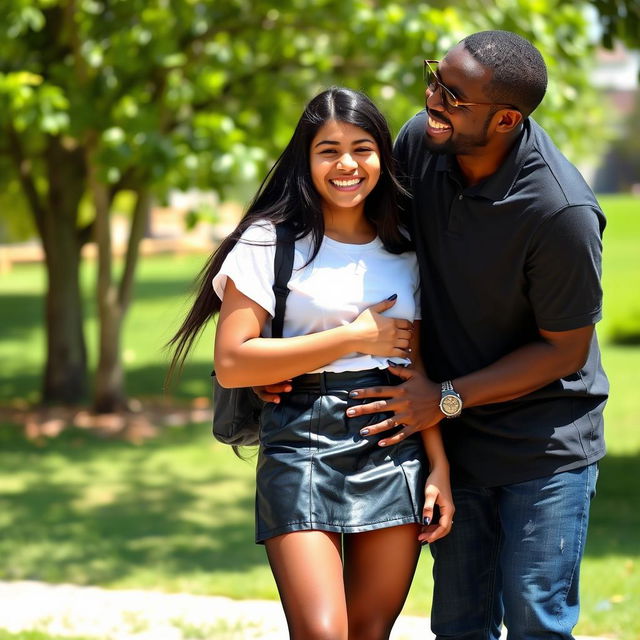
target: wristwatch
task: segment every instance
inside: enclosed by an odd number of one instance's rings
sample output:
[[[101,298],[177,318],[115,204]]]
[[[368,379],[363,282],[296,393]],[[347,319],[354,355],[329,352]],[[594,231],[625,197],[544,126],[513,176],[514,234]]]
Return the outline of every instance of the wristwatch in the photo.
[[[440,409],[446,418],[456,418],[461,414],[463,406],[463,402],[461,397],[455,390],[450,380],[442,382],[441,387],[441,399],[439,405]]]

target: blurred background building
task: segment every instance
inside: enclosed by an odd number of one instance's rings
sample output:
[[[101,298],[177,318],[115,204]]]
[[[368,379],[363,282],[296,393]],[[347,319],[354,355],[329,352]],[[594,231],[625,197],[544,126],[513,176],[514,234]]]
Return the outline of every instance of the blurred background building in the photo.
[[[619,44],[612,50],[601,49],[597,55],[597,64],[593,76],[593,82],[601,91],[602,99],[606,101],[605,109],[610,112],[608,122],[613,135],[607,151],[600,159],[599,165],[591,172],[587,171],[594,189],[597,193],[612,193],[629,190],[635,193],[640,193],[640,108],[640,90],[639,86],[640,68],[640,52],[631,52]],[[602,132],[593,131],[586,135],[601,136]]]

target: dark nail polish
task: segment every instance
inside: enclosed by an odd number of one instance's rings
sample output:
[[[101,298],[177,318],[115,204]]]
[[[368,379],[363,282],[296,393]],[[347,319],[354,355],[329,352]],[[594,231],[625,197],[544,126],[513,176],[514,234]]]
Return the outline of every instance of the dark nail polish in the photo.
[[[390,296],[386,299],[390,301],[397,299],[395,298],[397,298],[397,294],[394,294]]]
[[[421,541],[421,546],[425,546],[429,545],[429,542],[427,541]]]
[[[424,526],[428,526],[430,524],[431,520],[431,518],[427,517],[423,517],[423,524]]]
[[[348,395],[349,398],[356,398],[358,396],[358,392],[356,391],[350,391]]]
[[[365,436],[369,434],[369,429],[365,428],[360,431],[360,435]]]

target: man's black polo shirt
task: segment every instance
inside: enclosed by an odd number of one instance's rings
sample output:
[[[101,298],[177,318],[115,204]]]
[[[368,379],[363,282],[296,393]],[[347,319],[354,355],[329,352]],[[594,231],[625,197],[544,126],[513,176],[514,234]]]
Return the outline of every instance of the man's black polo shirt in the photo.
[[[411,222],[421,274],[422,304],[422,354],[429,377],[438,382],[476,371],[527,343],[539,339],[538,328],[550,331],[566,331],[594,324],[601,318],[601,236],[606,221],[593,193],[580,175],[533,120],[526,120],[522,135],[498,172],[476,185],[466,188],[454,157],[430,153],[424,145],[426,113],[421,111],[402,128],[394,149],[413,196]],[[492,486],[514,483],[582,467],[601,458],[605,453],[602,413],[608,393],[608,383],[602,368],[595,332],[588,360],[582,370],[516,400],[464,409],[461,418],[443,421],[442,430],[454,478],[477,485]]]

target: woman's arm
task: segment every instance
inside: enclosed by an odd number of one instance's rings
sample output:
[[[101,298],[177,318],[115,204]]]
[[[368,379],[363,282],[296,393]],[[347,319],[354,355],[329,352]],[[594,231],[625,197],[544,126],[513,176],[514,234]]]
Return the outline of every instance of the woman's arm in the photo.
[[[451,528],[453,515],[455,508],[453,502],[449,474],[449,466],[439,426],[436,426],[420,432],[429,463],[430,472],[425,485],[425,501],[423,511],[423,523],[425,523],[419,536],[419,540],[423,542],[432,542],[448,534]],[[413,358],[413,368],[425,375],[424,367],[420,354],[419,338],[420,334],[420,321],[414,321],[414,334],[411,341],[410,347]],[[433,521],[434,507],[437,503],[439,510],[439,518],[438,522]]]
[[[272,339],[260,337],[261,329],[268,317],[266,310],[238,290],[232,279],[228,277],[217,326],[215,345],[215,366],[217,379],[223,387],[240,387],[272,384],[306,373],[346,355],[355,352],[386,357],[407,357],[407,351],[412,333],[412,323],[408,320],[385,317],[379,314],[393,306],[394,300],[383,301],[365,310],[350,324],[324,331],[297,337]]]
[[[435,426],[420,433],[429,460],[430,470],[425,486],[425,500],[423,510],[423,528],[417,539],[424,542],[432,542],[448,534],[452,526],[455,507],[453,502],[449,472],[449,464],[445,452],[439,426]],[[434,520],[434,505],[438,505],[439,515],[437,522]]]

